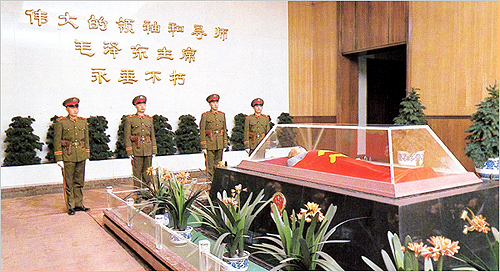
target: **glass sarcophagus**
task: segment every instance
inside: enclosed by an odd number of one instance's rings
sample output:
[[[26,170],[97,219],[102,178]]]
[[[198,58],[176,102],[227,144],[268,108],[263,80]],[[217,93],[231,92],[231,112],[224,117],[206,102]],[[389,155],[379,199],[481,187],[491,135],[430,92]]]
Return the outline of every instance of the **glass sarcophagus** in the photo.
[[[482,182],[474,173],[468,172],[428,126],[390,126],[386,127],[374,126],[319,125],[311,124],[277,124],[267,135],[247,160],[243,160],[237,167],[243,169],[272,174],[315,183],[389,197],[396,198]],[[300,154],[292,154],[300,149]]]

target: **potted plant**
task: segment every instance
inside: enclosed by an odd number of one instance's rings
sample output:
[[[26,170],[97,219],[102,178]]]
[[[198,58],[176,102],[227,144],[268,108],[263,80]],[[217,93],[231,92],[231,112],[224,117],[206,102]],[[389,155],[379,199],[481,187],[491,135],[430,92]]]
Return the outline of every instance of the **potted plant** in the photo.
[[[272,243],[265,242],[250,247],[259,250],[253,254],[261,253],[270,255],[278,260],[280,264],[273,268],[273,270],[289,270],[310,271],[315,270],[319,267],[328,271],[341,271],[343,270],[333,258],[322,251],[324,244],[329,243],[348,242],[341,240],[328,240],[340,225],[347,222],[358,218],[346,220],[340,223],[329,230],[333,218],[337,210],[336,206],[330,205],[325,216],[321,211],[317,203],[308,202],[305,209],[301,209],[301,212],[297,214],[293,211],[289,219],[286,209],[281,215],[275,203],[271,203],[272,211],[271,215],[277,227],[278,234],[269,234],[258,239],[265,239]]]
[[[241,192],[246,192],[247,188],[243,189],[241,183],[231,190],[231,196],[229,197],[226,191],[217,194],[217,198],[213,201],[208,197],[208,205],[200,204],[193,207],[196,213],[204,219],[204,221],[196,222],[206,225],[219,237],[215,243],[213,249],[213,254],[222,259],[232,266],[235,270],[244,271],[248,269],[248,262],[249,252],[244,249],[244,239],[255,217],[261,212],[264,207],[270,203],[272,199],[264,200],[264,188],[257,195],[254,200],[252,191],[243,205],[241,198]]]
[[[148,167],[146,174],[151,176],[151,182],[147,183],[138,178],[133,175],[133,179],[134,179],[142,184],[144,188],[130,193],[123,198],[125,200],[133,195],[137,195],[135,199],[144,199],[147,201],[139,207],[136,214],[147,209],[149,207],[152,209],[147,211],[148,215],[154,218],[154,215],[165,214],[166,203],[169,195],[168,181],[172,174],[165,168],[155,167]]]
[[[191,240],[193,227],[188,226],[188,220],[191,214],[191,207],[194,202],[203,191],[203,189],[191,190],[196,182],[194,179],[186,186],[179,182],[176,176],[178,176],[171,173],[169,176],[167,187],[168,188],[169,196],[164,202],[169,216],[169,225],[174,232],[176,232],[188,240]],[[171,242],[177,245],[182,245],[188,243],[184,240],[175,235],[170,235]]]
[[[479,104],[477,104],[477,111],[471,116],[470,120],[473,122],[465,132],[470,134],[466,136],[467,145],[465,148],[466,155],[472,160],[476,168],[476,172],[480,175],[481,178],[488,178],[498,180],[499,176],[499,91],[497,81],[492,87],[491,85],[487,88],[489,95]]]

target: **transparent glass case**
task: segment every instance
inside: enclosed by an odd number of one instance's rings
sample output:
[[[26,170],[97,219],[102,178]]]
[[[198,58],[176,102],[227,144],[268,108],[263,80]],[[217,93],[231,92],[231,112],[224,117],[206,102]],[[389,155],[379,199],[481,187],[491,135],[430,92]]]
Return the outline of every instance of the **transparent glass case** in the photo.
[[[467,171],[428,126],[359,126],[312,124],[279,124],[274,126],[247,160],[242,161],[238,166],[240,168],[334,186],[394,197],[403,196],[481,182],[474,174]],[[294,155],[301,146],[303,152]]]

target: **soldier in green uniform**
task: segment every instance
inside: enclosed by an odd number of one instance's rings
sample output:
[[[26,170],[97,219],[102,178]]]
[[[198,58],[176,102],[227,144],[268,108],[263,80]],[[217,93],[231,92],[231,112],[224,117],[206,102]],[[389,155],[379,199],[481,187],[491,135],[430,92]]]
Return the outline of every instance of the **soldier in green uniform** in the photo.
[[[211,94],[206,99],[210,106],[210,111],[204,112],[201,117],[200,126],[200,135],[201,149],[205,156],[208,176],[210,182],[213,178],[213,176],[217,163],[222,160],[223,154],[223,150],[228,147],[227,131],[226,124],[225,113],[218,111],[219,103],[219,94]]]
[[[86,161],[90,156],[89,133],[86,118],[78,117],[79,109],[79,99],[74,97],[64,100],[63,105],[68,113],[68,116],[57,119],[54,129],[54,153],[57,163],[62,169],[64,184],[66,205],[67,205],[69,215],[74,215],[76,211],[90,211],[83,204],[83,194],[82,189],[84,185],[85,165]]]
[[[150,175],[146,174],[148,168],[152,166],[153,157],[157,154],[157,146],[156,142],[153,122],[153,118],[145,114],[146,106],[146,96],[140,95],[133,99],[132,104],[136,107],[137,113],[128,116],[124,125],[124,137],[126,150],[127,154],[131,160],[133,168],[133,175],[138,180],[134,179],[134,186],[137,188],[141,188],[150,183],[151,179]],[[140,202],[140,197],[135,202]]]
[[[255,149],[261,141],[270,130],[270,121],[267,115],[262,114],[262,110],[264,102],[261,98],[256,98],[250,103],[254,110],[254,114],[248,115],[245,120],[244,133],[244,141],[245,149],[250,156]]]

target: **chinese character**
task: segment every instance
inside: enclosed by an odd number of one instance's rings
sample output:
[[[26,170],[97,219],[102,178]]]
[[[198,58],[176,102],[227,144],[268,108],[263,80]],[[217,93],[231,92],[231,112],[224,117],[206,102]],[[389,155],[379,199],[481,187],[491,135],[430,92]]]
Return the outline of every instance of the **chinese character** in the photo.
[[[111,80],[106,78],[105,77],[106,74],[105,71],[107,69],[103,68],[91,68],[92,72],[92,78],[94,79],[90,81],[94,82],[98,80],[98,83],[101,84],[103,79],[106,81],[104,82],[108,82]]]
[[[122,69],[120,73],[120,79],[117,81],[120,82],[124,81],[123,82],[122,84],[132,84],[138,81],[135,79],[135,75],[134,70],[130,70]]]
[[[180,26],[175,23],[169,22],[168,31],[170,33],[172,33],[172,37],[174,37],[174,33],[177,32],[184,32],[184,26]]]
[[[39,9],[35,11],[33,10],[26,10],[25,13],[26,15],[30,16],[30,24],[34,24],[33,23],[34,20],[38,21],[38,26],[40,26],[48,22],[47,14],[48,13],[40,10],[42,9]]]
[[[103,47],[105,51],[104,50],[104,54],[108,54],[109,53],[113,55],[113,59],[115,59],[116,54],[120,53],[117,51],[119,51],[123,50],[117,47],[118,43],[119,42],[108,42],[104,41],[103,44],[104,44]]]
[[[132,58],[136,58],[139,57],[139,60],[142,60],[143,56],[144,58],[148,58],[147,54],[146,56],[146,51],[148,48],[149,47],[144,47],[139,44],[135,45],[137,46],[131,46],[131,50],[132,48],[133,50],[134,57]]]
[[[102,15],[99,19],[96,19],[94,15],[92,14],[88,20],[89,25],[89,29],[98,29],[98,28],[102,31],[103,31],[107,30],[107,26],[108,22],[105,20],[104,19]]]
[[[171,58],[172,52],[172,50],[167,50],[166,47],[161,48],[163,49],[159,49],[157,50],[158,54],[157,60],[164,58],[171,60],[173,60],[172,56]]]
[[[130,31],[132,33],[134,33],[132,23],[135,21],[131,19],[124,19],[121,17],[120,17],[118,22],[116,22],[118,25],[120,32],[121,33],[126,33]]]
[[[177,73],[174,69],[172,74],[170,74],[170,81],[173,81],[175,87],[176,83],[177,84],[177,80],[182,81],[182,83],[179,82],[178,84],[181,85],[185,84],[184,83],[184,78],[185,74],[179,73]]]
[[[194,28],[194,29],[192,33],[190,34],[192,35],[196,35],[196,38],[200,40],[201,40],[203,36],[207,36],[208,35],[204,32],[203,27],[202,25],[196,25],[195,23]]]
[[[92,57],[95,53],[90,54],[89,52],[84,52],[86,51],[90,51],[91,49],[91,42],[85,42],[76,40],[74,41],[75,45],[75,50],[79,50],[82,55],[86,55],[90,57]]]
[[[162,73],[158,71],[147,71],[149,72],[145,72],[145,75],[151,74],[151,77],[146,79],[147,80],[145,81],[153,79],[152,80],[153,85],[154,84],[156,80],[161,81],[161,79],[155,75],[160,74]]]
[[[66,20],[62,23],[58,23],[59,26],[61,26],[69,23],[74,29],[76,29],[80,26],[78,26],[71,21],[71,20],[75,20],[78,18],[76,17],[71,17],[69,14],[69,12],[66,12],[65,15],[59,15],[58,18],[60,19],[62,19]]]
[[[159,26],[155,20],[151,26],[150,21],[145,20],[143,26],[143,30],[147,32],[148,36],[150,33],[150,32],[155,33],[160,33],[160,24]]]
[[[183,55],[180,59],[186,58],[185,59],[185,61],[189,61],[187,62],[191,63],[191,61],[195,61],[195,59],[194,55],[196,51],[197,50],[194,50],[189,47],[186,47],[188,48],[182,50]]]
[[[220,37],[222,40],[223,42],[226,38],[227,40],[227,35],[228,29],[224,29],[219,27],[216,27],[215,30],[215,34],[214,38]]]

